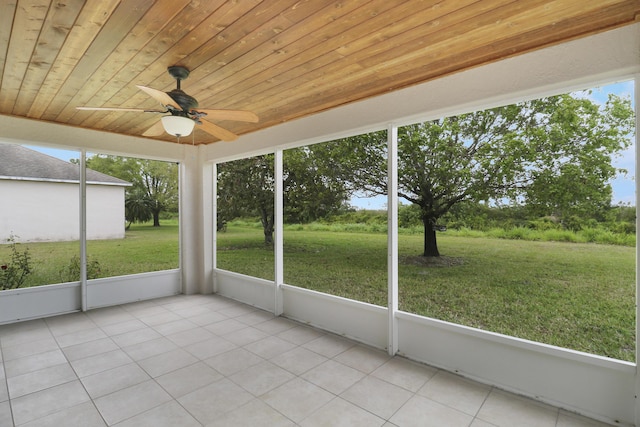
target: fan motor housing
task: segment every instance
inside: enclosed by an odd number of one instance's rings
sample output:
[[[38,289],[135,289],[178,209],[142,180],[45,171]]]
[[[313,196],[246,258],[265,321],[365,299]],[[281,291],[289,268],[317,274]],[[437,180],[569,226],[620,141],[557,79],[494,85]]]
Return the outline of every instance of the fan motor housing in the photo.
[[[182,109],[183,111],[188,112],[198,107],[198,102],[197,100],[180,89],[174,89],[167,93]]]

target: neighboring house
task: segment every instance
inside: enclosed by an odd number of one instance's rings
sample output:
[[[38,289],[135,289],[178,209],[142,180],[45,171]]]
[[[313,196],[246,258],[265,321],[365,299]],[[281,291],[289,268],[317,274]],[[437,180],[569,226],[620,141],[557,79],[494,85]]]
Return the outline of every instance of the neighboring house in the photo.
[[[29,149],[19,145],[0,144],[0,243],[5,243],[11,235],[19,242],[48,241],[64,241],[79,240],[79,227],[79,166]],[[125,188],[132,185],[120,179],[95,171],[86,169],[87,239],[110,239],[123,238],[125,234]]]

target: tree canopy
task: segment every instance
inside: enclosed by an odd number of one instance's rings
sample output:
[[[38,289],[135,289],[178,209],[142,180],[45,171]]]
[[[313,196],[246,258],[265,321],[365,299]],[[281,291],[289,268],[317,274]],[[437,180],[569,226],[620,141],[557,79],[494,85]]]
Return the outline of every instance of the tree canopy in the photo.
[[[589,211],[592,215],[611,206],[611,181],[617,172],[611,161],[612,157],[630,145],[634,123],[634,114],[629,100],[612,95],[603,107],[586,98],[566,94],[405,126],[399,129],[398,158],[399,197],[419,206],[424,227],[424,256],[439,256],[436,239],[437,221],[455,205],[464,201],[482,201],[495,204],[524,204],[541,215],[553,215],[563,220],[576,213]],[[385,132],[379,132],[343,139],[344,169],[354,169],[352,184],[375,194],[387,194],[386,170],[372,163],[372,159],[384,158],[387,149]]]
[[[332,168],[329,161],[332,149],[330,145],[321,144],[313,147],[303,147],[285,151],[283,158],[284,215],[287,222],[302,223],[313,221],[331,214],[341,209],[348,199],[349,194],[343,181]],[[273,155],[264,155],[218,164],[218,193],[217,208],[219,220],[226,220],[244,216],[258,216],[262,224],[266,245],[273,243],[274,219],[274,200],[275,180]]]
[[[124,180],[133,183],[132,187],[127,189],[125,197],[125,217],[128,222],[144,222],[153,219],[153,226],[160,226],[160,213],[167,210],[177,211],[178,205],[178,169],[176,164],[161,161],[106,155],[95,155],[88,158],[86,163],[89,168]]]

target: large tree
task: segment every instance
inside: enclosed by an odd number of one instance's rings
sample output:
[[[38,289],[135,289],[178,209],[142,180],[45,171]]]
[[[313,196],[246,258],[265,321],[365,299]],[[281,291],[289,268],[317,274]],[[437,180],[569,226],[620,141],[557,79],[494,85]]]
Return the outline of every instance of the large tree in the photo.
[[[252,216],[257,215],[260,219],[263,229],[265,244],[273,244],[273,236],[275,215],[274,206],[274,166],[273,155],[263,155],[219,164],[217,168],[217,203],[218,221],[224,221],[244,216]]]
[[[88,158],[86,163],[88,168],[119,178],[132,183],[132,187],[128,188],[125,197],[125,217],[128,222],[141,222],[153,219],[153,226],[160,226],[160,212],[167,210],[177,210],[178,200],[178,169],[177,164],[152,160],[130,158],[107,155],[95,155]]]
[[[341,209],[349,198],[344,182],[334,172],[331,150],[333,146],[320,144],[312,146],[286,150],[283,156],[284,215],[286,220],[293,223],[305,223],[324,217]],[[264,155],[218,164],[218,197],[217,202],[218,220],[222,221],[244,216],[258,216],[262,224],[265,242],[268,246],[273,243],[274,221],[274,197],[275,183],[273,155]]]
[[[610,181],[617,172],[611,161],[612,156],[629,146],[635,118],[629,100],[613,96],[602,107],[585,97],[561,95],[406,126],[399,129],[398,164],[399,196],[419,207],[424,228],[424,257],[439,257],[436,234],[438,220],[456,204],[466,201],[483,201],[495,203],[526,203],[547,214],[565,216],[580,210],[597,211],[609,206],[611,201]],[[355,188],[362,188],[373,194],[387,194],[386,171],[382,163],[387,151],[385,131],[343,139],[342,143],[339,166]]]
[[[285,150],[283,154],[283,164],[284,212],[285,220],[290,223],[309,223],[328,216],[342,209],[350,198],[344,180],[336,174],[333,160],[337,146],[337,142],[334,142]]]

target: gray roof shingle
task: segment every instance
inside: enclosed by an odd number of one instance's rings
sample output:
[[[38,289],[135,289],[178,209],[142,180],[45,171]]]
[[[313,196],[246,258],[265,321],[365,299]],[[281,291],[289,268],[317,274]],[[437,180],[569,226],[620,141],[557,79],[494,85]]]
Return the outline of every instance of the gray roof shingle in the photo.
[[[68,182],[79,182],[79,166],[65,161],[27,148],[19,145],[7,144],[0,144],[0,179],[21,179],[55,181]],[[86,182],[111,185],[130,186],[130,182],[86,168]]]

